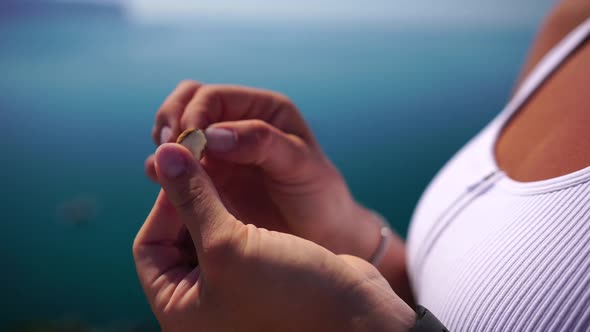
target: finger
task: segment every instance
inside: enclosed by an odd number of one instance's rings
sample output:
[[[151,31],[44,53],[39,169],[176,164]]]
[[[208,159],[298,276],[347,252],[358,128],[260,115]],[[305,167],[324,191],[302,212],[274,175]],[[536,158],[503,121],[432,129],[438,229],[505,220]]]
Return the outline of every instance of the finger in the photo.
[[[207,268],[207,264],[217,256],[218,248],[222,251],[228,249],[238,228],[243,225],[234,218],[226,209],[222,203],[218,194],[210,179],[201,166],[190,153],[188,149],[178,144],[163,144],[156,152],[156,170],[159,181],[169,200],[175,208],[181,219],[188,229],[193,240],[199,261],[204,267],[204,272]]]
[[[193,97],[202,84],[189,80],[185,80],[178,84],[175,90],[169,95],[161,106],[157,113],[154,127],[152,133],[152,138],[157,145],[173,141],[181,133],[180,120],[184,111],[186,106]]]
[[[288,133],[299,136],[310,144],[315,144],[315,141],[301,114],[289,99],[283,95],[275,92],[259,89],[227,85],[206,85],[199,89],[186,107],[181,119],[182,130],[195,128],[204,129],[216,122],[252,119],[258,119],[266,122]]]
[[[133,253],[139,278],[147,294],[155,294],[158,290],[175,283],[176,279],[180,278],[194,268],[194,257],[186,252],[185,247],[186,235],[186,229],[180,220],[173,205],[168,200],[165,193],[161,191],[151,211],[134,240]]]
[[[165,192],[161,190],[158,196],[151,211],[135,239],[138,240],[142,243],[163,243],[172,244],[176,243],[179,239],[181,232],[184,227],[174,207],[169,201]]]
[[[301,172],[310,171],[305,168],[310,164],[305,161],[310,159],[312,150],[308,146],[301,138],[295,135],[285,133],[265,122],[260,120],[241,120],[243,121],[224,122],[213,125],[205,131],[207,139],[207,153],[219,159],[239,164],[247,164],[259,166],[272,178],[283,182],[296,179],[285,178],[288,176],[296,178]]]
[[[155,169],[155,155],[151,154],[145,161],[144,166],[144,170],[148,178],[154,182],[158,182],[157,175]]]

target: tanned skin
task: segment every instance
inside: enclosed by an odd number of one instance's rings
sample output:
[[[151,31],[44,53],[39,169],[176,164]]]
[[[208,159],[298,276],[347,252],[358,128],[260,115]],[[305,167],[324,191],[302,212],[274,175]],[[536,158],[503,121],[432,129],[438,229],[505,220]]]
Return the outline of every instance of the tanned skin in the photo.
[[[495,153],[499,165],[512,179],[523,182],[538,181],[558,177],[590,166],[590,139],[588,139],[588,123],[590,123],[590,44],[587,40],[556,71],[512,118],[504,129],[496,145]],[[532,48],[521,77],[526,77],[543,56],[570,32],[590,16],[590,2],[583,0],[570,0],[561,2],[547,18]]]
[[[495,151],[496,160],[503,171],[514,180],[525,182],[544,180],[564,175],[590,166],[590,140],[588,136],[590,119],[590,43],[586,42],[560,67],[510,120],[502,132],[496,144]],[[564,0],[556,5],[545,19],[531,48],[516,87],[520,85],[547,52],[590,16],[590,0]],[[380,270],[387,277],[395,291],[407,300],[411,293],[407,275],[404,253],[404,243],[397,236]],[[411,298],[408,303],[415,302]]]

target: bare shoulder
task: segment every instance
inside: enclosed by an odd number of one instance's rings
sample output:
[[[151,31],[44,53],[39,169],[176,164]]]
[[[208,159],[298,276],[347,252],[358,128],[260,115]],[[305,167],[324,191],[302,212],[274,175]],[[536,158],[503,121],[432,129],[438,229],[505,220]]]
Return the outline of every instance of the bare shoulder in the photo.
[[[497,142],[495,152],[498,163],[511,178],[521,181],[537,181],[557,177],[590,166],[590,138],[585,124],[590,123],[590,74],[590,41],[586,40],[544,83],[521,109],[517,112],[504,129]],[[590,1],[569,0],[562,3],[550,14],[540,32],[523,72],[525,77],[539,60],[544,55],[570,32],[590,16]]]
[[[521,82],[530,72],[546,53],[549,51],[568,34],[590,16],[590,0],[564,0],[557,3],[553,9],[545,18],[531,47],[517,85],[518,86]]]

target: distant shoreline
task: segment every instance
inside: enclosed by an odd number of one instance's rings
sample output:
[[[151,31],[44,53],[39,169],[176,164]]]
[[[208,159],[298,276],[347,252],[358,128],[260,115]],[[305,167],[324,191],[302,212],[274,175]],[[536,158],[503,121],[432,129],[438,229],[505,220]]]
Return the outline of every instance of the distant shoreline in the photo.
[[[7,17],[16,18],[42,16],[44,17],[51,16],[59,16],[82,15],[107,17],[118,18],[125,18],[126,14],[125,9],[120,5],[112,3],[98,4],[100,3],[92,3],[70,2],[72,3],[26,0],[22,1],[16,0],[5,0],[0,2],[0,17]]]

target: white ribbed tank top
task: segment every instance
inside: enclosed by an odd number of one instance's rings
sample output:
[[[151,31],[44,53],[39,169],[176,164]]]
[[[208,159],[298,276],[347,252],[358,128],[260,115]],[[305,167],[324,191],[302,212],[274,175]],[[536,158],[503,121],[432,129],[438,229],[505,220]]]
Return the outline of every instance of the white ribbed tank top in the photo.
[[[452,331],[590,331],[590,167],[560,177],[534,182],[519,182],[511,179],[498,168],[494,154],[495,143],[503,127],[531,95],[544,81],[590,34],[590,17],[546,55],[500,114],[448,162],[432,181],[418,203],[409,229],[407,258],[410,277],[417,302],[428,308]]]

